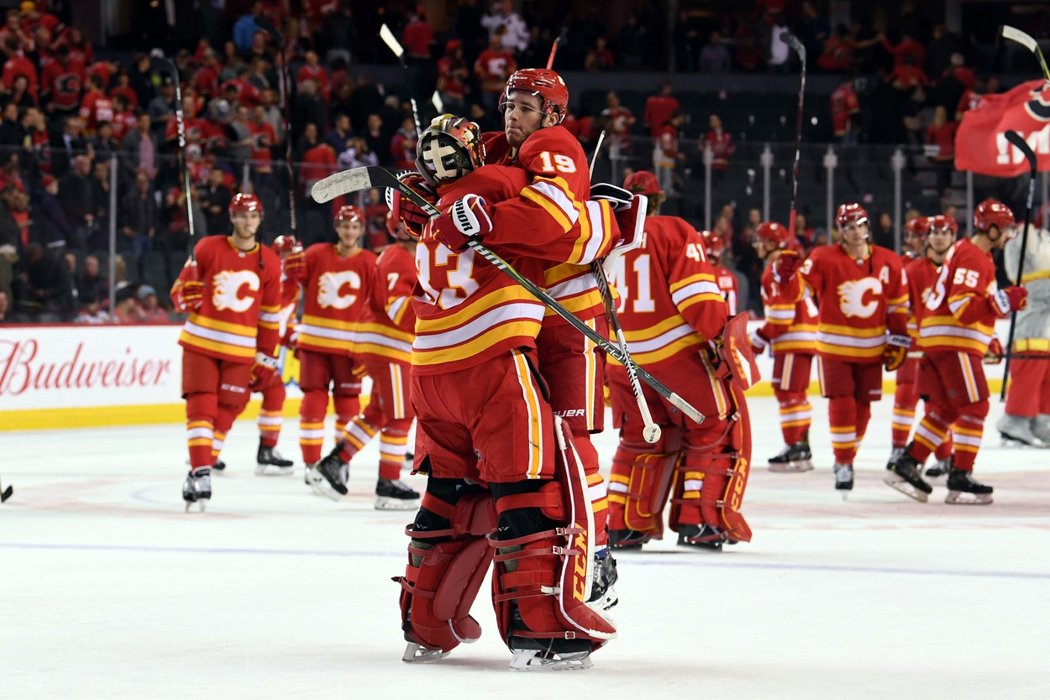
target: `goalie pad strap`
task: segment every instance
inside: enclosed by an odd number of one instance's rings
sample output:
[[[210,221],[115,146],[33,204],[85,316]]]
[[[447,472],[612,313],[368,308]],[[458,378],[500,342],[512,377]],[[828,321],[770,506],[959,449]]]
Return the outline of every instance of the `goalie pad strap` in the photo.
[[[559,484],[552,481],[543,484],[538,491],[532,492],[511,494],[500,497],[496,502],[496,511],[500,515],[508,511],[529,508],[538,508],[545,517],[558,522],[564,519],[564,513],[562,507],[563,496]]]

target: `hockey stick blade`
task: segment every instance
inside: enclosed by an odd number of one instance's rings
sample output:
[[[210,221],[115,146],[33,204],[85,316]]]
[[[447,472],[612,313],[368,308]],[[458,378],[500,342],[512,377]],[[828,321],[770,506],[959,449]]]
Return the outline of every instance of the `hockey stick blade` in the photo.
[[[790,46],[799,56],[802,61],[806,61],[806,51],[805,47],[797,37],[790,32],[786,31],[781,33],[779,38]]]
[[[384,23],[380,29],[379,35],[382,40],[397,58],[403,62],[404,50],[403,48],[387,25]]]
[[[9,486],[0,493],[0,503],[5,502],[13,495],[13,486],[7,485]]]
[[[373,184],[370,172],[373,166],[367,166],[347,170],[332,174],[316,182],[311,189],[311,195],[315,202],[320,203],[328,202],[342,195],[372,188],[381,185]]]
[[[438,92],[436,89],[431,98],[431,102],[435,109],[438,114],[442,114],[445,112],[443,102]]]
[[[1008,25],[1003,25],[1001,31],[1002,37],[1020,44],[1036,55],[1038,61],[1045,77],[1050,82],[1050,72],[1040,47],[1036,39],[1022,30],[1016,28]]]

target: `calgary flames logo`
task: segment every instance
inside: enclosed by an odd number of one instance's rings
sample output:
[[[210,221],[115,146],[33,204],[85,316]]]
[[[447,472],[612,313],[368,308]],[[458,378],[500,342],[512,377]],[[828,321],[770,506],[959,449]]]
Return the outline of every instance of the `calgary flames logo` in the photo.
[[[837,288],[841,310],[847,318],[870,318],[878,308],[878,298],[883,292],[883,285],[877,278],[868,277],[844,282]]]
[[[239,271],[221,271],[213,277],[213,287],[212,300],[214,307],[218,310],[229,309],[238,313],[244,312],[251,308],[255,301],[255,297],[249,294],[241,297],[241,289],[247,285],[248,292],[257,292],[260,288],[260,280],[255,272],[247,270]]]
[[[351,290],[359,290],[361,286],[360,276],[355,271],[343,271],[341,272],[327,272],[321,275],[319,280],[317,298],[319,305],[323,308],[332,308],[342,310],[351,306],[357,300],[357,295],[352,293],[348,294],[339,294],[344,285],[349,286]]]

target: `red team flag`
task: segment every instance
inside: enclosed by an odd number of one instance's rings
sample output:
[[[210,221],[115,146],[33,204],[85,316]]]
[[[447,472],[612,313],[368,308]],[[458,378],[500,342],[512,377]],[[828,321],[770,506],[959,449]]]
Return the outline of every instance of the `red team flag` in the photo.
[[[1006,141],[1005,132],[1011,130],[1019,132],[1036,153],[1039,171],[1050,171],[1050,81],[1034,80],[1022,84],[1005,93],[982,96],[976,108],[965,112],[956,135],[956,169],[1000,177],[1012,177],[1028,172],[1028,166],[1022,153]]]

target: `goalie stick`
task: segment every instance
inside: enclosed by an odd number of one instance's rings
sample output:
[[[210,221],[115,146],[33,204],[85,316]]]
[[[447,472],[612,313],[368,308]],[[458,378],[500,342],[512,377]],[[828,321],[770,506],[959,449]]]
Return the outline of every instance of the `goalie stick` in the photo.
[[[312,189],[312,197],[319,203],[327,202],[342,194],[377,187],[396,189],[432,217],[441,214],[434,206],[410,187],[396,178],[394,174],[380,166],[365,166],[334,174],[317,182]],[[468,246],[517,282],[550,309],[561,317],[616,361],[626,365],[626,359],[619,346],[602,337],[559,303],[544,290],[515,270],[509,263],[477,241],[469,239]],[[703,414],[642,367],[636,365],[638,377],[689,418],[698,424],[704,421]]]
[[[1022,136],[1017,131],[1009,130],[1005,132],[1006,139],[1023,154],[1029,165],[1029,179],[1024,222],[1023,227],[1016,282],[1017,286],[1022,286],[1023,278],[1023,269],[1026,252],[1030,221],[1034,198],[1037,173],[1037,161],[1036,156],[1032,149]],[[1012,311],[1008,335],[1003,380],[1000,396],[1000,401],[1005,401],[1009,377],[1009,373],[1017,315],[1017,311]]]
[[[795,142],[795,151],[792,169],[792,189],[789,220],[789,236],[794,237],[796,228],[795,223],[797,208],[798,181],[799,177],[801,140],[804,114],[804,96],[806,77],[806,48],[795,35],[785,31],[780,35],[780,39],[787,43],[796,53],[799,57],[801,71],[800,86],[798,95]]]
[[[1050,82],[1050,69],[1047,64],[1038,42],[1031,36],[1023,31],[1008,25],[1003,25],[1001,32],[1002,37],[1018,43],[1024,46],[1035,55],[1043,72],[1044,78]]]

